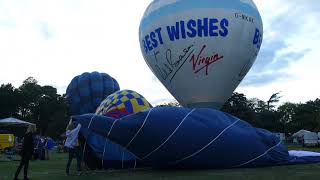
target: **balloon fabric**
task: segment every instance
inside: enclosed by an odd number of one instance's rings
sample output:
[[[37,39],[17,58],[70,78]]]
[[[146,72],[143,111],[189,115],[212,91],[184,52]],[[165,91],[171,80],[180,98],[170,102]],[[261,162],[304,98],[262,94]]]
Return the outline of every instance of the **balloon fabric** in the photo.
[[[67,88],[66,92],[67,98],[70,108],[72,115],[78,115],[88,113],[94,113],[96,109],[100,104],[102,100],[106,98],[109,95],[119,90],[120,88],[118,82],[112,77],[105,73],[100,73],[95,71],[91,73],[86,72],[73,78]]]
[[[152,108],[152,106],[143,96],[136,92],[131,90],[122,90],[114,93],[110,95],[104,100],[102,102],[96,111],[96,114],[101,115],[110,116],[116,118],[121,118],[130,114],[133,114],[144,110],[150,108]]]
[[[119,154],[124,153],[131,154],[130,160],[141,163],[146,166],[150,166],[154,168],[184,168],[188,169],[217,168],[235,168],[265,166],[295,164],[320,162],[320,157],[301,157],[290,156],[286,147],[277,136],[266,130],[253,127],[249,124],[235,117],[217,110],[201,108],[194,109],[169,107],[169,108],[156,107],[118,119],[94,114],[87,114],[73,117],[73,120],[82,125],[81,132],[85,132],[84,134],[85,138],[92,138],[87,135],[92,134],[99,137],[101,141],[110,141],[120,147]],[[94,149],[100,149],[94,153],[96,157],[106,159],[106,156],[101,156],[101,152],[105,151],[104,143],[88,144]],[[126,160],[122,157],[112,159],[120,164]],[[137,163],[131,163],[132,167]]]

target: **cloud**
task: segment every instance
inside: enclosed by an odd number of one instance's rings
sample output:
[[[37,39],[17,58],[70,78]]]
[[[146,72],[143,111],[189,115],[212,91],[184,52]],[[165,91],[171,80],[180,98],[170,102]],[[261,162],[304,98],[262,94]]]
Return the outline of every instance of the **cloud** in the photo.
[[[313,19],[320,19],[319,6],[315,7],[314,5],[315,1],[311,0],[312,1],[299,1],[297,6],[297,2],[277,1],[272,1],[270,7],[266,4],[263,5],[262,16],[264,23],[264,40],[259,54],[254,65],[241,85],[242,86],[248,86],[265,85],[272,82],[285,80],[294,78],[296,75],[286,72],[288,68],[304,58],[308,54],[315,50],[309,45],[311,44],[310,39],[306,39],[304,35],[308,35],[312,37],[316,37],[317,31],[311,30],[318,27],[317,21],[310,21]],[[276,6],[283,8],[275,9]]]
[[[270,69],[272,69],[276,71],[279,70],[281,70],[287,67],[292,63],[301,59],[312,50],[309,48],[296,52],[292,51],[279,56],[275,60],[269,64]]]
[[[82,73],[96,71],[105,72],[117,79],[122,89],[131,89],[140,93],[152,103],[156,103],[162,99],[174,99],[167,90],[153,74],[144,61],[140,49],[138,35],[139,24],[144,12],[151,0],[135,1],[110,1],[92,0],[88,1],[76,0],[67,1],[63,0],[36,0],[20,1],[16,0],[0,1],[0,60],[2,69],[0,73],[0,83],[11,82],[16,88],[29,76],[35,77],[41,85],[51,84],[56,86],[59,93],[63,93],[73,77]],[[275,87],[282,91],[289,100],[300,99],[304,98],[308,100],[319,95],[320,87],[318,81],[320,64],[318,60],[320,49],[320,32],[318,28],[318,22],[320,18],[320,11],[319,0],[297,0],[293,1],[281,0],[255,0],[264,22],[264,40],[256,62],[244,80],[241,84],[243,92],[249,96],[262,97],[264,93],[269,96],[275,91]],[[305,91],[304,96],[298,94]]]
[[[40,31],[44,38],[45,39],[47,40],[50,39],[54,37],[53,31],[49,28],[49,26],[47,22],[41,22],[39,23],[40,29]]]
[[[287,74],[289,73],[281,72],[272,72],[270,73],[265,73],[255,74],[251,75],[244,79],[242,83],[240,84],[243,86],[253,86],[257,87],[259,86],[263,86],[266,84],[270,83],[274,83],[281,80],[287,80],[287,81],[294,78],[294,76]]]

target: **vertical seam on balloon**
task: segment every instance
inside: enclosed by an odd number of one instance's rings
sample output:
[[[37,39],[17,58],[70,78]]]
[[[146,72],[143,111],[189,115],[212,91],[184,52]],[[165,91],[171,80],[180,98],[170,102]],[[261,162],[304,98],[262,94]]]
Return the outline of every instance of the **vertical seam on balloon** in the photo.
[[[105,143],[104,150],[102,158],[102,168],[103,166],[103,161],[105,150],[107,140],[110,134],[113,127],[116,122],[117,121],[120,119],[116,119],[113,123],[107,135]]]
[[[148,118],[150,114],[153,109],[150,109],[143,123],[139,129],[130,141],[125,147],[126,148],[128,148],[131,144],[132,142],[140,132],[144,126],[146,122],[146,121]]]
[[[274,146],[270,148],[262,154],[258,156],[257,157],[250,160],[246,162],[239,165],[233,167],[240,167],[250,163],[256,160],[265,155],[270,151],[277,146],[281,144],[281,140],[280,139],[279,143],[278,143]]]
[[[114,93],[114,81],[112,77],[110,76],[112,83],[112,93]]]
[[[82,154],[82,157],[84,157],[85,150],[86,150],[87,139],[86,138],[85,142]],[[93,119],[96,115],[95,113],[90,120],[90,121],[87,128],[89,129],[93,120]]]
[[[97,115],[95,113],[90,120],[90,121],[87,128],[90,129],[90,127],[94,117]]]
[[[136,160],[135,158],[134,169],[136,169]]]
[[[124,167],[124,150],[122,153],[122,170]]]
[[[224,129],[212,140],[206,145],[199,150],[195,152],[190,155],[183,158],[179,160],[172,162],[172,164],[176,164],[182,161],[192,157],[196,155],[206,148],[219,138],[219,137],[223,135],[224,131],[225,132],[233,126],[238,122],[241,120],[239,118],[238,120],[234,122],[230,125]]]
[[[120,120],[121,119],[116,119],[113,123],[111,127],[110,128],[109,133],[108,131],[107,138],[108,138],[111,133],[112,130],[116,122]]]
[[[194,111],[196,110],[194,109],[192,109],[182,120],[178,126],[176,128],[166,140],[155,149],[142,158],[142,160],[148,157],[154,152],[161,148],[175,133],[179,128],[181,125],[190,114]]]
[[[102,156],[102,167],[104,167],[104,160],[103,162],[104,158],[105,150],[107,142],[107,139],[105,139],[104,150]]]

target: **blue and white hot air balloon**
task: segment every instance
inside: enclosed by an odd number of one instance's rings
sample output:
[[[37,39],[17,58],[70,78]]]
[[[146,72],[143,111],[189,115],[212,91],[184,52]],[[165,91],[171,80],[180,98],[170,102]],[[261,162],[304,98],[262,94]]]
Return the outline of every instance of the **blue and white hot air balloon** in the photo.
[[[263,32],[263,26],[261,17],[257,8],[252,0],[154,0],[149,6],[145,12],[140,24],[139,35],[142,53],[146,62],[155,75],[175,98],[183,105],[189,107],[206,107],[217,108],[221,107],[241,81],[252,66],[257,56],[262,42]]]
[[[224,103],[241,81],[249,70],[257,57],[262,41],[263,32],[262,21],[257,8],[252,0],[154,0],[146,10],[141,21],[139,32],[140,45],[145,60],[152,71],[178,101],[186,107],[154,107],[148,106],[139,112],[126,110],[131,107],[122,105],[126,98],[119,100],[124,97],[116,95],[108,98],[101,105],[96,114],[90,113],[91,101],[87,99],[90,83],[85,81],[78,88],[73,85],[68,89],[85,89],[80,96],[76,93],[68,93],[76,99],[70,102],[75,105],[79,102],[84,102],[73,111],[77,114],[89,113],[71,117],[76,122],[82,125],[81,132],[90,148],[94,157],[98,159],[92,167],[133,168],[140,165],[157,168],[186,168],[190,169],[209,168],[235,168],[294,164],[320,162],[320,153],[303,153],[290,152],[277,136],[267,130],[256,128],[236,117],[212,108],[218,108]],[[81,79],[89,79],[87,74]],[[93,158],[87,158],[87,163]],[[104,111],[106,116],[100,115]]]

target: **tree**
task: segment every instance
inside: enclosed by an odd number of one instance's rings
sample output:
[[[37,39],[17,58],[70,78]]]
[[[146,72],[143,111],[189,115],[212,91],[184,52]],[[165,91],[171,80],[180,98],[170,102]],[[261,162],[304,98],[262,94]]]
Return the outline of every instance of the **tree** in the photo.
[[[287,102],[282,105],[278,107],[279,116],[279,120],[281,124],[282,128],[282,132],[288,133],[290,132],[292,133],[293,131],[291,127],[290,128],[290,123],[293,121],[296,114],[296,110],[298,106],[298,104],[292,103]]]
[[[57,94],[57,89],[51,86],[40,86],[34,78],[30,77],[23,81],[23,84],[19,88],[20,95],[22,99],[19,106],[18,114],[25,120],[35,123],[40,134],[45,136],[48,135],[55,137],[58,137],[59,133],[63,132],[69,115],[68,111],[68,107],[64,96]]]
[[[275,107],[274,103],[278,103],[281,97],[280,95],[279,97],[280,92],[278,92],[273,94],[272,94],[268,101],[267,102],[267,109],[268,111],[273,110],[274,106]]]
[[[221,109],[223,111],[231,114],[237,117],[250,123],[254,123],[255,116],[254,112],[252,108],[253,106],[252,102],[248,100],[244,94],[238,93],[236,92],[232,94],[232,95],[223,106]]]
[[[9,83],[10,84],[2,84],[0,87],[0,118],[4,118],[16,116],[16,115],[18,111],[20,101],[19,94],[18,90],[15,88]]]
[[[253,98],[249,100],[251,105],[252,105],[252,109],[253,109],[255,113],[260,113],[268,110],[266,102],[264,102],[264,101],[257,98]]]
[[[23,83],[19,88],[21,99],[20,107],[19,111],[19,115],[22,117],[20,118],[34,120],[34,118],[32,117],[36,107],[38,105],[38,101],[41,96],[41,86],[37,84],[38,82],[32,77],[28,77],[27,79],[23,81]]]
[[[56,136],[57,131],[60,135],[62,132],[60,131],[65,129],[64,128],[68,118],[68,108],[66,104],[65,98],[60,95],[57,94],[57,92],[56,88],[49,86],[45,86],[41,87],[41,95],[36,103],[36,107],[33,112],[33,117],[37,125],[41,135],[48,135],[48,131],[51,135]]]

